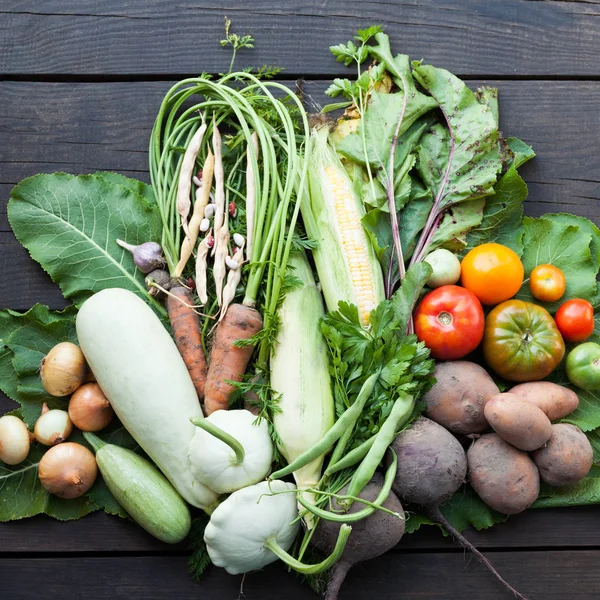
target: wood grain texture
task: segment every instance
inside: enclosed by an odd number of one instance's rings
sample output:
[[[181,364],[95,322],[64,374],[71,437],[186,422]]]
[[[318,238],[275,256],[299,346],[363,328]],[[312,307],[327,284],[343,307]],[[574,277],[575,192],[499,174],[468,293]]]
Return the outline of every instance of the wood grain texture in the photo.
[[[0,570],[5,598],[12,600],[29,600],[43,592],[44,598],[51,600],[63,599],[126,600],[161,600],[165,598],[215,600],[283,600],[317,600],[321,597],[300,582],[299,578],[277,565],[268,566],[261,572],[248,574],[242,581],[242,576],[230,576],[223,569],[210,568],[200,584],[196,584],[186,575],[186,557],[122,557],[1,558]],[[509,600],[513,597],[473,558],[460,552],[451,554],[443,553],[409,554],[391,552],[377,559],[360,564],[351,570],[341,590],[339,600],[363,600],[370,598],[392,600],[457,600],[465,598],[480,600]],[[594,597],[597,584],[596,567],[600,558],[600,550],[571,552],[495,552],[487,554],[497,568],[514,586],[531,600],[589,600]]]
[[[12,554],[33,553],[51,554],[73,552],[115,553],[134,552],[169,554],[187,552],[187,544],[168,545],[154,539],[131,521],[97,512],[77,521],[61,522],[45,516],[5,523],[0,526],[0,554],[7,556]],[[600,521],[596,506],[556,509],[533,510],[510,517],[507,521],[487,530],[477,531],[468,528],[464,535],[481,550],[500,550],[509,548],[535,550],[542,548],[555,549],[595,549],[600,547]],[[460,547],[451,537],[444,537],[438,527],[424,526],[418,532],[406,536],[397,548],[399,552],[430,551],[462,552]],[[561,526],[550,526],[552,522]]]
[[[4,0],[0,6],[0,73],[36,76],[47,74],[82,74],[100,76],[107,74],[191,74],[203,71],[216,73],[228,70],[230,51],[220,47],[225,14],[232,19],[234,32],[254,34],[256,48],[244,52],[239,64],[276,64],[284,67],[289,75],[304,74],[334,75],[343,71],[329,54],[329,45],[348,41],[357,28],[380,22],[395,41],[394,49],[435,63],[457,73],[511,76],[598,76],[600,72],[600,30],[598,26],[600,8],[595,1],[469,0],[419,0],[373,0],[366,9],[364,0],[321,0],[274,2],[270,0],[173,3],[169,0],[157,0],[153,2],[81,0],[75,3],[64,0],[26,1]]]

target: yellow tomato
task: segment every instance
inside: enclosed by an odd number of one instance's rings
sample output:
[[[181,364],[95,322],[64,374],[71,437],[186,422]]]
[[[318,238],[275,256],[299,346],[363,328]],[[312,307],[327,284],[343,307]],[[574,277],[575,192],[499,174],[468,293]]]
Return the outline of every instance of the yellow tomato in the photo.
[[[473,248],[464,258],[461,264],[461,285],[475,294],[482,304],[491,305],[498,304],[513,297],[521,287],[524,277],[524,268],[518,255],[508,247],[495,243],[487,243]]]

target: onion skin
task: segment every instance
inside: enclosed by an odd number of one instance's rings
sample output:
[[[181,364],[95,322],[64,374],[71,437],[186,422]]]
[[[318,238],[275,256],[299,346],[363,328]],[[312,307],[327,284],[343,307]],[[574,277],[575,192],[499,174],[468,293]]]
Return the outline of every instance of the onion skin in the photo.
[[[42,383],[46,391],[51,395],[57,397],[63,397],[71,394],[82,385],[87,375],[87,365],[83,354],[77,345],[69,342],[61,342],[52,348],[42,361],[40,367]]]
[[[34,429],[35,438],[41,444],[48,446],[52,446],[64,442],[72,432],[73,425],[67,412],[59,409],[48,410],[45,403],[41,415],[36,422]]]
[[[112,420],[115,414],[108,400],[97,383],[86,383],[76,390],[70,400],[68,408],[68,413],[71,420],[76,427],[83,431],[94,432],[104,429]]]
[[[16,416],[10,415],[6,415],[0,418],[0,460],[8,465],[15,465],[24,461],[29,453],[30,447],[30,434],[24,422]]]
[[[95,458],[92,452],[82,445],[70,441],[50,448],[42,458],[38,467],[38,475],[42,486],[52,494],[65,499],[73,499],[79,497],[88,491],[95,482],[98,470]]]

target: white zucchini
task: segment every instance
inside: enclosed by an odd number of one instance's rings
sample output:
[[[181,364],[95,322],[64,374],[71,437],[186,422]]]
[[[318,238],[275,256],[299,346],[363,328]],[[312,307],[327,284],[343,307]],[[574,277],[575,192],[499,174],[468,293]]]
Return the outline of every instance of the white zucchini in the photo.
[[[203,416],[196,392],[186,367],[172,339],[155,314],[138,296],[124,289],[112,288],[98,292],[83,304],[77,316],[76,325],[78,340],[85,357],[101,388],[125,427],[187,502],[199,508],[208,508],[216,503],[217,495],[194,477],[188,457],[188,448],[196,430],[189,418]]]

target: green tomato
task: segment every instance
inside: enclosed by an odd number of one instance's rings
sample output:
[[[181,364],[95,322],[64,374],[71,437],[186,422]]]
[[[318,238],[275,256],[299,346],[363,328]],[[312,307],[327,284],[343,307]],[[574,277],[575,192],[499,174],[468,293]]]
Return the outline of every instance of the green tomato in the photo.
[[[437,249],[431,253],[423,260],[432,266],[433,272],[427,281],[427,285],[432,288],[437,288],[442,286],[455,284],[460,279],[461,271],[461,267],[459,259],[451,252],[445,249]]]
[[[596,390],[600,389],[600,345],[593,342],[587,342],[577,346],[568,354],[566,362],[566,371],[569,381],[575,385],[585,390]]]

